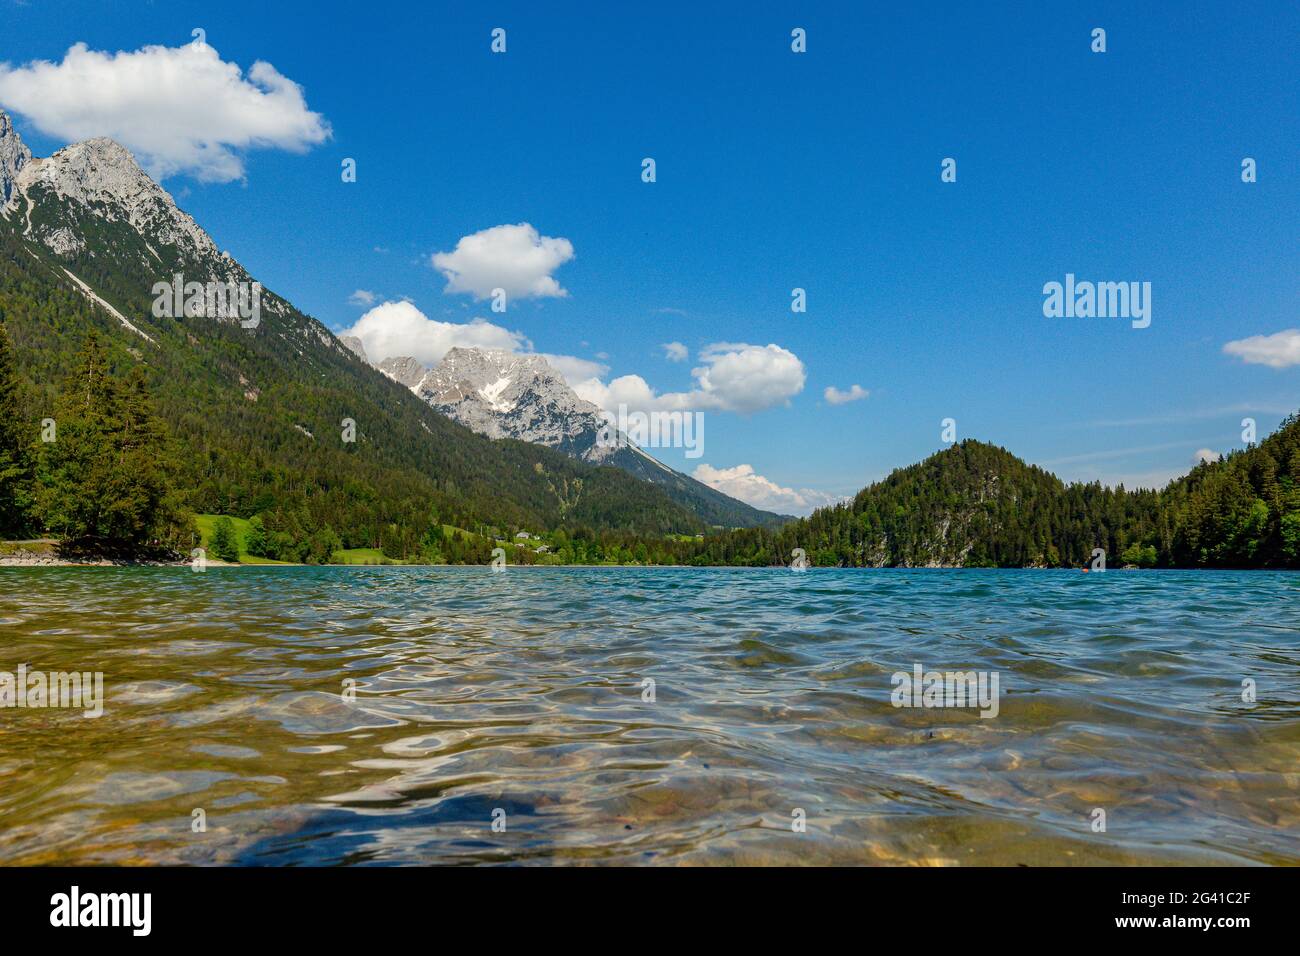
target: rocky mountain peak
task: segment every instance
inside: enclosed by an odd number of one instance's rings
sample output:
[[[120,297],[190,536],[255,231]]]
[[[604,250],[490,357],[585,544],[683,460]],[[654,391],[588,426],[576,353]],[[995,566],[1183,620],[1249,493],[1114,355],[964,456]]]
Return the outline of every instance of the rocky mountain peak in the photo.
[[[32,159],[31,152],[16,131],[8,114],[0,109],[0,206],[7,204],[16,191],[16,181],[19,173]]]
[[[483,387],[503,377],[525,379],[555,380],[563,386],[563,381],[542,356],[534,355],[521,355],[504,350],[466,347],[454,347],[448,351],[434,371],[440,381],[461,380]]]
[[[484,427],[480,429],[474,424],[464,423],[494,437],[506,435],[544,444],[557,444],[559,436],[569,432],[566,421],[576,416],[582,418],[581,427],[586,428],[599,411],[595,406],[579,398],[556,371],[540,355],[521,355],[502,350],[457,347],[448,351],[441,362],[421,380],[416,393],[435,406],[463,405],[465,414],[472,414]],[[557,441],[548,441],[518,434],[521,423],[525,432],[537,428],[557,432]]]
[[[228,272],[232,263],[190,216],[179,209],[171,196],[141,168],[129,150],[110,138],[98,137],[64,147],[46,158],[34,158],[17,137],[7,116],[0,115],[0,183],[10,207],[17,207],[23,198],[29,200],[24,235],[41,242],[60,255],[73,255],[84,249],[85,222],[90,218],[127,224],[138,236],[144,237],[156,262],[163,260],[159,248],[170,245],[185,260],[204,263],[220,273]],[[33,225],[31,213],[36,206],[56,212],[42,216],[39,224]]]
[[[353,336],[342,336],[340,339],[341,343],[363,361],[369,364],[369,359],[366,353],[363,342],[359,337]]]
[[[63,147],[47,158],[34,160],[20,180],[24,187],[38,183],[48,184],[57,195],[87,204],[96,202],[129,206],[147,202],[171,203],[171,197],[141,169],[129,151],[111,139],[100,137]]]
[[[595,435],[603,423],[598,407],[580,398],[541,355],[522,355],[503,350],[457,347],[450,349],[436,367],[429,369],[410,356],[392,356],[375,365],[381,372],[406,387],[432,407],[473,430],[493,438],[512,438],[560,448],[586,460],[604,459],[608,450],[595,447]]]
[[[387,358],[376,366],[383,373],[408,388],[414,389],[429,371],[412,356],[402,356]]]

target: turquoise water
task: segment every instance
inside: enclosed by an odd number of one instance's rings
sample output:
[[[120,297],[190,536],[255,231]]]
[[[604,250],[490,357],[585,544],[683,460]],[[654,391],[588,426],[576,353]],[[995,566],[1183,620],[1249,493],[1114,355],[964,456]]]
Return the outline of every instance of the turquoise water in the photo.
[[[877,864],[1294,863],[1300,860],[1300,575],[1279,573],[1014,571],[547,568],[243,568],[110,568],[0,569],[0,669],[103,671],[107,701],[97,720],[70,709],[0,709],[0,863],[408,864],[413,863],[873,863]],[[982,719],[976,707],[895,708],[892,674],[922,669],[997,673],[997,716]],[[1256,701],[1242,700],[1244,679],[1256,682]]]

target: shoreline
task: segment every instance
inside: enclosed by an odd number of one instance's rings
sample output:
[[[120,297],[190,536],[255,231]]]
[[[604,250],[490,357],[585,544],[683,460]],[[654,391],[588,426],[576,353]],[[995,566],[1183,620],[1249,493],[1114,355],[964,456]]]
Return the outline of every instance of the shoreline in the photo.
[[[114,559],[105,557],[81,560],[40,556],[17,558],[4,554],[0,559],[0,570],[11,568],[50,568],[157,567],[191,568],[191,562],[141,559]],[[230,563],[208,559],[207,568],[268,569],[345,568],[363,570],[402,568],[491,568],[486,564],[444,564],[395,563],[387,564],[334,563],[316,565],[280,562],[272,563]],[[780,565],[759,566],[714,564],[704,565],[660,564],[517,564],[506,566],[509,570],[563,568],[599,570],[606,569],[670,569],[691,570],[714,569],[750,570],[790,570],[788,566]],[[929,565],[925,566],[842,566],[810,567],[808,571],[852,570],[865,572],[878,571],[1001,571],[1080,572],[1085,569],[1065,567],[1052,568],[1036,566],[1012,567],[969,567],[958,565]],[[1111,572],[1193,571],[1238,573],[1245,571],[1272,573],[1294,571],[1284,568],[1196,568],[1178,567],[1156,568],[1122,567],[1107,569]]]

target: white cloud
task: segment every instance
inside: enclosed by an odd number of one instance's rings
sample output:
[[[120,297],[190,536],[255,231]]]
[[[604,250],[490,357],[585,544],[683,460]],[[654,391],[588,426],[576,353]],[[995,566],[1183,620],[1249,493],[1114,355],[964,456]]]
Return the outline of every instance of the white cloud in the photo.
[[[531,224],[521,223],[516,225],[498,225],[461,238],[452,252],[437,252],[431,258],[432,265],[447,278],[446,293],[470,293],[477,301],[489,298],[497,287],[505,290],[507,298],[562,297],[568,295],[551,274],[574,257],[573,245],[568,239],[543,236]]]
[[[698,391],[712,399],[720,409],[748,413],[783,404],[803,389],[806,379],[804,364],[791,352],[773,344],[762,347],[744,344],[716,343],[706,346],[699,355],[705,366],[691,370],[698,382]]]
[[[1292,328],[1268,336],[1258,335],[1228,342],[1222,347],[1225,353],[1239,357],[1248,364],[1260,364],[1279,369],[1300,364],[1300,329]]]
[[[699,464],[691,475],[706,485],[758,508],[783,514],[807,515],[817,508],[833,504],[844,499],[812,489],[786,488],[755,472],[750,464],[742,464],[729,468],[715,468],[707,464]]]
[[[530,350],[530,343],[521,333],[508,330],[479,318],[465,324],[442,322],[428,318],[409,301],[384,302],[363,314],[353,326],[340,332],[340,336],[355,336],[361,339],[371,361],[377,363],[394,356],[411,356],[427,367],[435,366],[452,347],[471,347],[525,351]]]
[[[339,331],[338,337],[355,336],[360,338],[370,360],[376,364],[390,357],[411,356],[427,367],[436,366],[452,347],[469,347],[504,350],[517,354],[534,354],[532,343],[522,334],[477,318],[468,323],[452,323],[430,319],[410,301],[384,302],[368,310],[352,327]],[[571,386],[577,382],[606,375],[609,370],[605,364],[574,356],[538,352]]]
[[[701,350],[699,358],[704,364],[691,371],[696,383],[691,391],[658,393],[640,376],[635,374],[620,376],[606,384],[596,377],[573,385],[580,396],[604,409],[616,412],[621,404],[634,411],[711,410],[748,414],[783,404],[803,388],[806,378],[803,363],[792,352],[775,345],[757,346],[740,343],[714,343]]]
[[[598,378],[608,373],[609,367],[601,363],[574,356],[540,353],[547,363],[561,375],[571,387],[578,383],[594,378]]]
[[[19,67],[0,63],[0,104],[27,117],[43,134],[70,142],[100,136],[110,137],[128,148],[157,180],[183,172],[203,181],[228,182],[244,175],[243,149],[275,148],[301,152],[330,138],[330,127],[321,114],[308,110],[302,88],[264,61],[255,62],[245,76],[237,64],[224,62],[212,46],[189,44],[176,48],[149,45],[136,51],[98,52],[79,42],[69,49],[61,62],[35,61]]]
[[[1204,462],[1214,462],[1220,460],[1222,456],[1219,452],[1206,448],[1202,448],[1195,453],[1192,459],[1194,465]]]
[[[351,294],[348,299],[349,304],[360,306],[369,306],[373,304],[377,297],[375,293],[368,290],[358,289]]]
[[[847,391],[843,391],[833,386],[828,386],[823,392],[824,400],[833,405],[840,405],[867,398],[870,394],[868,390],[863,389],[857,384],[853,384]]]
[[[685,345],[679,342],[674,341],[665,343],[661,346],[664,350],[665,356],[669,361],[676,362],[681,362],[686,361],[689,357],[689,351]]]

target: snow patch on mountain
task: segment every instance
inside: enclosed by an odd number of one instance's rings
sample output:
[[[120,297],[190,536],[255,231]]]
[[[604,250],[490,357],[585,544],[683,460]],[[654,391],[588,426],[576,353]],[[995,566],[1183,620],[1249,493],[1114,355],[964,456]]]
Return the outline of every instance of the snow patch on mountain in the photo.
[[[479,394],[494,411],[503,412],[509,411],[512,406],[508,401],[502,400],[501,396],[512,383],[511,378],[503,377],[492,383],[479,389]]]

